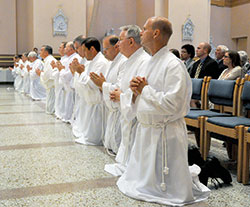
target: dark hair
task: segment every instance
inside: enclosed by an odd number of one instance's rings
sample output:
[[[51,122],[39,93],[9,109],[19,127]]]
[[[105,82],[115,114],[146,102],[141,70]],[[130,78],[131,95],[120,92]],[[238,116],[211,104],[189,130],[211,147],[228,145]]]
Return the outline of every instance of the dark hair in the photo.
[[[50,56],[51,55],[53,54],[53,50],[51,46],[47,45],[45,45],[41,46],[45,48],[45,52],[46,50]]]
[[[240,59],[240,57],[237,51],[230,50],[225,53],[228,53],[229,57],[230,58],[232,62],[232,66],[234,67],[239,66],[241,66]]]
[[[65,49],[67,42],[61,42],[61,45],[62,43]]]
[[[170,49],[170,50],[176,57],[180,58],[180,54],[178,50],[176,49]]]
[[[115,36],[115,37],[110,38],[109,41],[110,45],[115,46],[113,45],[117,45],[116,44],[119,40],[119,38]]]
[[[195,49],[193,45],[189,44],[186,44],[182,46],[181,49],[185,49],[190,56],[191,59],[194,58],[195,54]]]
[[[85,47],[88,48],[89,51],[92,46],[93,46],[97,52],[100,52],[101,48],[101,46],[99,40],[94,37],[89,37],[84,44],[85,44]]]
[[[84,38],[81,43],[81,46],[84,45],[89,38],[89,37],[85,38]]]
[[[20,58],[20,55],[15,55],[14,58],[16,59]]]

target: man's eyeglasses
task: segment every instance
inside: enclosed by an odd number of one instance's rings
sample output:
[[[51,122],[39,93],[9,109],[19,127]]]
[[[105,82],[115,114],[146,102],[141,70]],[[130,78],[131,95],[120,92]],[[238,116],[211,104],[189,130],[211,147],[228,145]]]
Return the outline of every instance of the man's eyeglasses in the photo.
[[[112,47],[114,46],[109,46],[111,47],[103,48],[103,51],[106,51]]]

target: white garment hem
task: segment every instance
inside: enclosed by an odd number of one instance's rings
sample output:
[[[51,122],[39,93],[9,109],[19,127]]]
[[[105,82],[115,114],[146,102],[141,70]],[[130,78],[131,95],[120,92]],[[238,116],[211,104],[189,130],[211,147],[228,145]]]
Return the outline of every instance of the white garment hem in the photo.
[[[115,163],[113,164],[106,164],[104,168],[105,171],[113,175],[114,176],[121,176],[124,172],[126,168],[125,166],[119,163]]]
[[[132,186],[130,184],[125,181],[120,182],[120,178],[117,182],[117,185],[120,191],[127,196],[128,196],[137,200],[145,201],[147,202],[163,204],[163,205],[178,206],[190,205],[191,204],[200,202],[204,201],[208,198],[209,194],[203,197],[201,197],[191,201],[187,201],[179,203],[171,202],[171,200],[166,198],[145,194],[134,189],[133,188],[133,193],[130,189],[128,192],[128,186]]]

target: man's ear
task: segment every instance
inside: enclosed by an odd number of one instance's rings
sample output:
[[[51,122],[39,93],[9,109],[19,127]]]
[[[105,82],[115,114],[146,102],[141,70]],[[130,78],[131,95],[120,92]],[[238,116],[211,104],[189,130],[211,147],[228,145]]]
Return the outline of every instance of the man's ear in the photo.
[[[132,45],[134,44],[134,39],[133,38],[129,38],[129,42],[130,40],[129,44]]]
[[[114,47],[116,49],[118,49],[119,48],[118,44],[115,44]]]
[[[153,33],[153,37],[156,38],[160,35],[160,30],[159,29],[155,29]]]

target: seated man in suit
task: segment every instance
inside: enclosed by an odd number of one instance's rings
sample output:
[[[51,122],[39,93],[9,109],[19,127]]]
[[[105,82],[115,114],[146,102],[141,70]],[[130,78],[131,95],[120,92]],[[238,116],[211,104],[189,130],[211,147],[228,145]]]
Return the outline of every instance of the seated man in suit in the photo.
[[[223,58],[225,54],[229,49],[224,45],[218,45],[215,52],[216,62],[218,63],[218,67],[221,74],[226,68],[227,68],[227,66],[223,64]]]
[[[196,55],[199,59],[199,60],[195,62],[189,72],[191,78],[203,78],[206,76],[210,76],[214,79],[216,79],[219,77],[220,73],[217,62],[209,56],[210,51],[211,53],[211,48],[210,44],[206,43],[207,42],[203,42],[199,44],[196,50]]]

